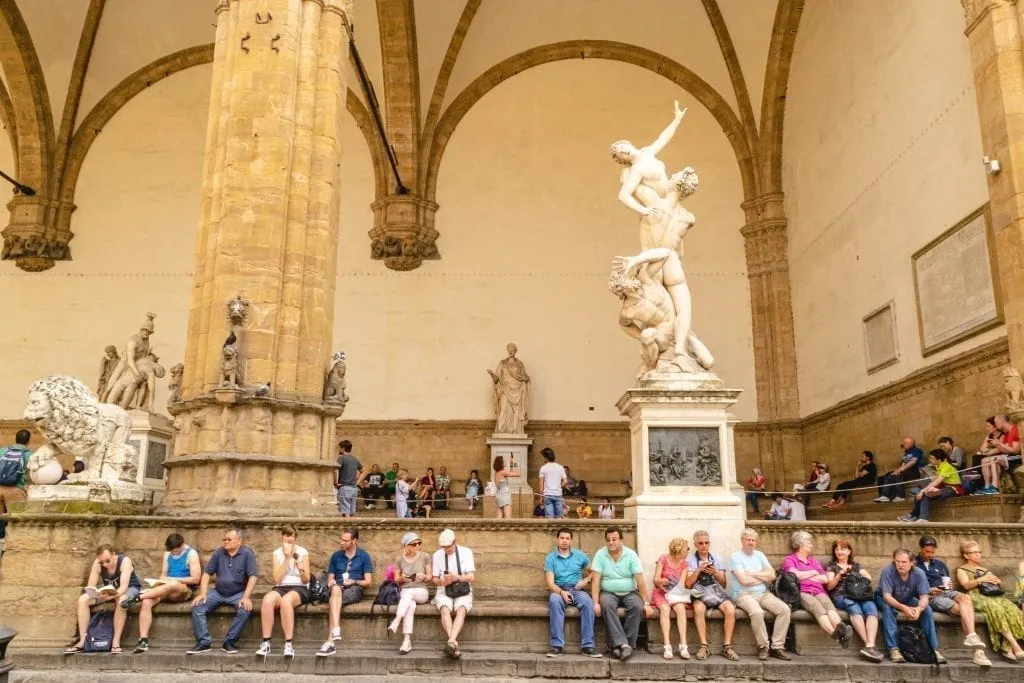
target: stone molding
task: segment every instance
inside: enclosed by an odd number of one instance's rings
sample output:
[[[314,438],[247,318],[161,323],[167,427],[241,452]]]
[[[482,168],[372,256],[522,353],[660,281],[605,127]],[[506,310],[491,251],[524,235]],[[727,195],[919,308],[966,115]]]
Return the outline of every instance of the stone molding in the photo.
[[[225,400],[215,392],[177,401],[168,405],[168,412],[173,416],[198,411],[205,408],[223,406],[227,404],[234,406],[250,405],[270,408],[274,411],[286,411],[298,413],[311,413],[324,417],[340,417],[346,409],[344,405],[313,400],[283,398],[279,395],[262,397],[253,395],[242,390],[233,391],[230,400]]]
[[[868,411],[880,406],[884,406],[927,391],[931,391],[944,384],[961,380],[982,371],[1000,367],[1009,364],[1009,352],[1008,341],[1005,337],[988,343],[912,373],[901,379],[843,401],[831,407],[807,416],[802,419],[804,433],[824,428],[834,423]]]
[[[964,11],[966,24],[965,35],[969,36],[985,17],[989,13],[997,8],[1017,5],[1018,0],[960,0]]]
[[[248,465],[286,466],[294,467],[335,470],[338,466],[334,460],[323,460],[311,458],[282,457],[270,455],[255,455],[244,453],[202,453],[190,455],[168,457],[163,466],[168,469],[183,466],[192,466],[206,464],[227,462],[244,463]]]
[[[829,534],[844,535],[855,529],[860,533],[874,531],[881,533],[900,533],[915,538],[926,532],[930,535],[945,534],[952,534],[964,536],[1008,536],[1020,538],[1023,526],[1019,523],[991,522],[932,522],[925,526],[912,526],[899,522],[847,521],[811,521],[791,522],[748,519],[746,525],[759,532],[771,531],[776,532],[781,528],[794,530],[804,530],[814,534]]]
[[[494,419],[485,420],[362,420],[343,420],[338,422],[339,434],[370,430],[375,434],[395,434],[428,431],[486,432],[489,436],[494,428]],[[592,422],[545,420],[530,420],[528,427],[529,432],[533,433],[541,431],[629,431],[629,420]]]

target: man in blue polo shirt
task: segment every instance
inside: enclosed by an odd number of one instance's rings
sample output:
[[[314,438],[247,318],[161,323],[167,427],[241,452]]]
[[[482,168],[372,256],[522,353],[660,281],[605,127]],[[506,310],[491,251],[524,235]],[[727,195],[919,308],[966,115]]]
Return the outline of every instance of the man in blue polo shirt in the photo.
[[[573,533],[569,528],[561,528],[556,533],[557,547],[546,556],[544,567],[546,586],[550,593],[549,597],[550,657],[557,657],[563,654],[564,644],[564,620],[567,607],[574,606],[580,611],[581,653],[593,657],[601,657],[595,650],[594,627],[594,608],[592,599],[584,590],[591,580],[583,577],[583,570],[589,566],[589,560],[585,554],[572,547]]]
[[[621,528],[611,525],[605,532],[605,545],[595,553],[591,568],[591,592],[595,607],[595,615],[603,617],[614,655],[621,661],[626,661],[631,657],[636,647],[640,624],[650,603],[641,562],[635,551],[623,545]],[[619,618],[617,610],[621,606],[625,611],[625,623]]]
[[[938,650],[938,640],[933,613],[929,604],[930,590],[927,578],[924,571],[914,565],[910,551],[905,549],[898,549],[893,554],[893,562],[883,568],[880,575],[877,601],[882,613],[882,621],[885,643],[890,653],[890,658],[893,663],[903,663],[905,660],[898,647],[898,634],[897,615],[902,615],[907,621],[918,622],[935,654],[939,664],[945,664],[946,660]]]
[[[194,655],[208,653],[211,648],[211,638],[208,628],[207,613],[221,606],[236,607],[235,617],[224,639],[222,651],[228,654],[237,654],[237,642],[252,610],[252,595],[258,576],[258,569],[255,556],[251,549],[243,545],[243,532],[239,529],[233,529],[226,532],[223,539],[223,547],[217,549],[208,561],[200,582],[199,594],[192,602],[192,622],[197,643],[187,654]],[[214,589],[209,588],[210,580],[215,574],[216,580]]]
[[[340,550],[334,552],[330,559],[328,569],[328,585],[330,589],[329,606],[329,637],[316,654],[321,657],[333,655],[337,651],[334,643],[341,640],[341,632],[340,625],[343,607],[361,601],[365,590],[372,585],[372,561],[370,555],[359,547],[359,530],[354,528],[347,528],[342,531],[340,539]]]

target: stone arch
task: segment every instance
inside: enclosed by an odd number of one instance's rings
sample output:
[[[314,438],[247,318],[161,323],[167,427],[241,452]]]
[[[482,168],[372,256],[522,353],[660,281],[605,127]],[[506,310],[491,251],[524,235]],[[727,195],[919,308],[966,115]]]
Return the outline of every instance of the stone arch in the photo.
[[[534,47],[504,60],[493,66],[470,83],[451,103],[439,120],[433,136],[421,188],[425,197],[432,202],[435,197],[438,172],[445,148],[457,125],[473,105],[500,83],[530,68],[557,61],[580,58],[602,59],[627,63],[652,71],[680,86],[696,98],[715,118],[733,147],[740,170],[745,200],[757,197],[757,167],[741,121],[724,98],[712,87],[691,70],[657,52],[622,42],[602,40],[573,40]]]
[[[762,102],[760,148],[760,173],[765,193],[782,193],[782,163],[784,118],[788,81],[803,3],[796,0],[780,0],[774,22],[774,27],[767,60]]]

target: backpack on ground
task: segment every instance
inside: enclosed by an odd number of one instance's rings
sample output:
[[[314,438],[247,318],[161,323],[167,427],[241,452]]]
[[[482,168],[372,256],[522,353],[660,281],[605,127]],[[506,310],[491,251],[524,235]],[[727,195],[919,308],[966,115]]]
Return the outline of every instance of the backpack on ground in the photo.
[[[110,652],[112,647],[114,624],[114,616],[112,611],[95,613],[92,617],[87,629],[83,648],[83,652],[89,653],[96,652]]]
[[[16,486],[24,474],[25,470],[24,463],[24,458],[25,450],[18,447],[8,447],[0,458],[0,486]]]
[[[328,575],[326,571],[317,576],[312,576],[308,586],[311,605],[324,604],[329,602],[330,591],[328,587]]]
[[[907,624],[898,626],[898,649],[908,663],[939,665],[934,649],[931,646],[923,630],[918,626]]]
[[[799,583],[795,574],[787,571],[778,571],[775,579],[769,587],[770,592],[780,599],[784,603],[792,609],[799,609],[801,608]]]
[[[391,580],[385,580],[379,587],[371,607],[370,613],[372,617],[374,606],[381,606],[381,611],[385,614],[389,613],[388,607],[399,604],[400,596],[400,589],[396,582]]]

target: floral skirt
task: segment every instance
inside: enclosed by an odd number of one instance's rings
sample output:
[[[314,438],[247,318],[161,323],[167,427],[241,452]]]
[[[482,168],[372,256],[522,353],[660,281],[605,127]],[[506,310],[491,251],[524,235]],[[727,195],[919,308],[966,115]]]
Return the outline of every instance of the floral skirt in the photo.
[[[1024,616],[1018,606],[1009,599],[1003,596],[994,597],[984,596],[976,589],[969,592],[974,608],[985,615],[991,644],[995,651],[1000,652],[1010,649],[1010,644],[1003,642],[1002,632],[1008,632],[1018,640],[1024,640]]]

